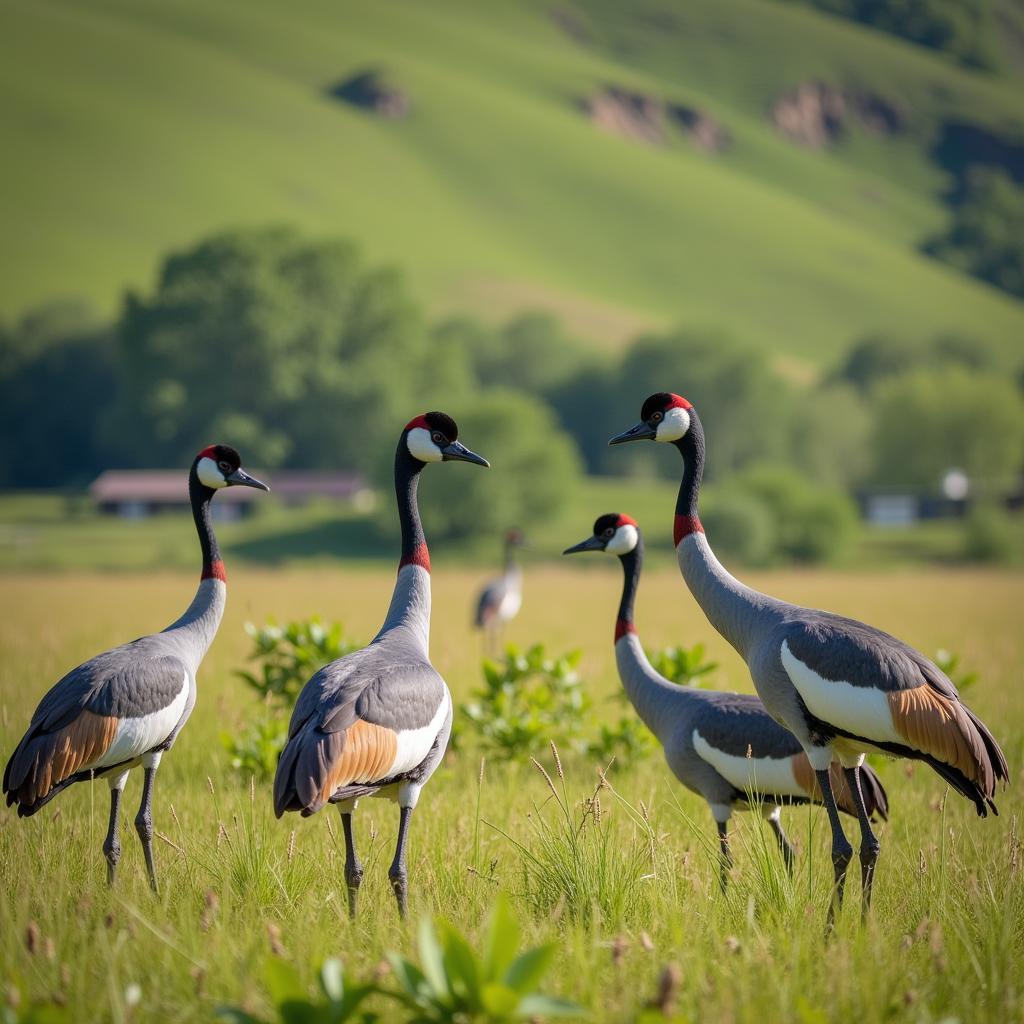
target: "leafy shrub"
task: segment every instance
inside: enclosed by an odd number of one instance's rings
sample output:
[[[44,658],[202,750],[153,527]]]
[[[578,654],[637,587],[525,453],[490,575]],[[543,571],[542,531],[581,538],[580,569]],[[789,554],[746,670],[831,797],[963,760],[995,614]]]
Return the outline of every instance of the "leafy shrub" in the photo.
[[[349,1021],[371,1024],[381,1020],[406,1022],[410,1024],[503,1024],[535,1018],[581,1016],[583,1011],[573,1003],[535,991],[551,963],[555,948],[549,944],[518,953],[520,931],[504,897],[499,897],[490,918],[485,949],[479,956],[457,929],[446,921],[422,919],[418,935],[419,963],[394,953],[389,954],[394,984],[349,982],[338,959],[325,960],[319,976],[322,999],[311,1000],[293,965],[272,956],[264,964],[264,983],[276,1010],[274,1020],[287,1024],[342,1024]],[[270,1024],[237,1006],[223,1006],[216,1015],[235,1024]],[[363,1007],[366,998],[373,995],[389,999],[393,1006],[384,1014]]]
[[[455,742],[460,745],[466,733],[473,732],[483,752],[499,760],[513,760],[541,750],[552,740],[578,750],[581,746],[586,714],[591,705],[576,668],[582,652],[576,650],[557,657],[548,656],[542,644],[534,644],[523,653],[515,645],[508,645],[503,660],[483,659],[484,687],[473,692],[471,702],[461,705],[455,725]]]
[[[992,562],[1008,562],[1014,553],[1014,527],[1010,516],[1000,508],[992,504],[979,504],[972,507],[964,523],[964,553],[967,558],[975,561]]]
[[[659,650],[647,650],[647,657],[655,671],[676,684],[684,686],[699,686],[701,678],[717,669],[719,663],[706,660],[706,648],[704,644],[698,643],[688,648],[679,646],[669,646]]]
[[[544,1017],[582,1016],[581,1008],[567,1001],[538,993],[535,989],[550,966],[554,951],[553,944],[543,945],[517,955],[520,938],[519,928],[505,898],[500,895],[491,914],[484,954],[479,956],[454,926],[440,919],[434,924],[427,918],[421,922],[418,935],[419,964],[393,953],[388,956],[398,990],[387,990],[410,1014],[404,1019],[417,1024],[501,1024]]]
[[[279,755],[286,741],[288,717],[305,682],[323,666],[357,649],[358,645],[346,640],[340,622],[325,626],[315,617],[304,621],[296,620],[281,626],[272,620],[260,628],[248,622],[244,628],[254,643],[248,660],[259,662],[258,671],[240,670],[236,672],[263,700],[266,712],[262,720],[250,721],[241,734],[223,732],[220,739],[235,769],[263,780],[273,775]]]
[[[729,490],[722,492],[710,491],[701,513],[702,521],[710,536],[714,538],[715,549],[727,560],[734,560],[746,565],[763,565],[769,563],[775,554],[776,538],[772,514],[763,501],[749,494]]]
[[[360,1008],[365,998],[379,990],[372,984],[347,984],[341,962],[333,958],[326,960],[321,967],[319,979],[323,1000],[311,1001],[294,967],[280,958],[268,957],[263,970],[264,983],[277,1012],[273,1019],[284,1024],[340,1024],[349,1021],[371,1024],[381,1019],[377,1013]],[[217,1016],[237,1024],[267,1024],[264,1018],[256,1017],[237,1006],[225,1006],[217,1009]]]

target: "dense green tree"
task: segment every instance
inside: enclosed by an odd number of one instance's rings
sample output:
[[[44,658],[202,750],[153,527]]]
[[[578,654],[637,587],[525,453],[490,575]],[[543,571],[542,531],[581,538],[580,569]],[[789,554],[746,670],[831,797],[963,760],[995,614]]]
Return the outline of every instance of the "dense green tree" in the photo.
[[[17,325],[0,330],[0,471],[0,486],[26,488],[48,488],[87,483],[106,463],[97,427],[98,413],[116,392],[111,329],[101,325],[94,311],[82,304],[61,302],[30,311]]]
[[[614,424],[635,422],[642,402],[652,392],[669,390],[683,395],[696,406],[707,433],[709,478],[723,476],[755,460],[783,457],[790,430],[791,390],[772,369],[765,352],[738,343],[727,334],[683,329],[668,335],[642,337],[625,356],[617,374]],[[679,473],[678,457],[658,459],[666,475],[673,476]]]
[[[963,202],[955,209],[947,233],[928,247],[931,253],[1017,297],[1024,298],[1024,188],[1003,171],[986,168],[974,168],[967,177],[967,190]]]
[[[879,389],[874,417],[873,446],[875,461],[872,479],[879,484],[937,491],[946,470],[956,467],[966,472],[976,493],[1000,492],[1011,487],[1024,465],[1024,400],[1012,382],[994,374],[972,372],[962,367],[953,366],[932,370],[921,370],[891,380]]]
[[[241,230],[210,238],[166,261],[152,296],[129,295],[119,330],[119,363],[122,370],[121,400],[112,421],[111,438],[132,438],[121,457],[135,462],[178,464],[215,436],[245,445],[252,464],[359,468],[375,472],[387,465],[398,425],[446,394],[446,360],[434,356],[416,310],[394,270],[365,268],[354,246],[342,240],[311,240],[285,228]]]
[[[497,532],[514,524],[528,528],[528,522],[555,514],[569,497],[580,474],[580,459],[572,441],[558,426],[554,415],[546,404],[520,392],[495,389],[478,394],[451,411],[460,426],[460,439],[492,462],[492,470],[456,465],[425,475],[421,487],[421,511],[429,535],[440,538]]]
[[[848,387],[832,386],[811,390],[798,396],[794,402],[788,455],[793,464],[811,479],[826,485],[848,489],[862,480],[871,467],[871,413],[863,398]]]

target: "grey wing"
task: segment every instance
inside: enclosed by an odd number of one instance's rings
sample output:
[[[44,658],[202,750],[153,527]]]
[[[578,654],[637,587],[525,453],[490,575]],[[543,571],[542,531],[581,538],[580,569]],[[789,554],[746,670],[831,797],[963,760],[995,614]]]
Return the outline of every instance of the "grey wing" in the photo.
[[[708,743],[726,754],[743,757],[749,752],[751,757],[775,759],[794,756],[803,750],[795,736],[773,720],[758,697],[747,694],[715,693],[694,716],[694,724]]]
[[[99,655],[69,672],[43,697],[32,718],[28,730],[12,754],[4,771],[3,786],[8,805],[18,802],[20,814],[33,813],[49,796],[74,780],[74,776],[98,760],[110,747],[122,718],[144,716],[168,706],[181,692],[188,671],[179,659],[136,642]]]
[[[275,813],[280,817],[286,810],[299,810],[305,815],[316,813],[338,788],[356,784],[376,786],[390,781],[398,753],[400,734],[429,725],[446,699],[447,690],[441,677],[421,656],[404,658],[392,649],[376,649],[372,646],[323,668],[306,685],[293,715],[289,738],[278,763],[274,788]]]
[[[481,592],[478,600],[475,619],[475,627],[482,628],[497,611],[505,597],[507,586],[503,577],[488,583]]]

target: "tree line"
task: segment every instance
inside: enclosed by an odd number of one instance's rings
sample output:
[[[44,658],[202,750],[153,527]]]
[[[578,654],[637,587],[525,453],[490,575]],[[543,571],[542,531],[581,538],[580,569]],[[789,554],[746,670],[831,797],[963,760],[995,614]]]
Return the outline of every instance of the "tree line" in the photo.
[[[837,365],[811,383],[793,376],[775,354],[720,331],[690,327],[644,334],[617,354],[605,354],[570,337],[557,317],[528,312],[496,327],[466,316],[428,322],[397,270],[369,265],[351,241],[308,237],[285,227],[223,232],[166,258],[149,293],[127,293],[115,320],[107,323],[76,302],[52,303],[0,328],[0,379],[2,383],[0,485],[6,488],[80,488],[105,467],[183,466],[210,439],[230,440],[257,466],[356,470],[381,483],[389,474],[397,424],[420,408],[449,408],[481,451],[502,451],[503,474],[447,474],[440,530],[461,536],[556,510],[580,473],[676,475],[679,466],[652,444],[626,461],[605,444],[612,427],[635,420],[643,396],[666,387],[682,390],[700,411],[708,429],[711,508],[755,560],[767,505],[780,523],[804,510],[807,522],[849,521],[848,495],[861,486],[897,487],[935,494],[946,469],[959,467],[982,495],[1010,491],[1024,464],[1024,381],[974,339],[952,336],[913,340],[884,336],[857,339]],[[805,533],[789,555],[815,557]]]

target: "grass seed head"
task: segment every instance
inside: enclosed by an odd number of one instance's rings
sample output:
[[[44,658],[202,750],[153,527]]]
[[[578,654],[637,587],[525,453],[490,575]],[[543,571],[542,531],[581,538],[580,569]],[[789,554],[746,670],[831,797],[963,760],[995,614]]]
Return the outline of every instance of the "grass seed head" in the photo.
[[[283,959],[287,956],[287,952],[281,940],[281,931],[277,924],[273,922],[267,922],[267,933],[270,947],[272,954]]]
[[[26,948],[29,954],[34,956],[39,949],[41,936],[38,925],[33,921],[29,921],[26,927],[25,936],[25,942]]]
[[[536,759],[531,756],[530,760],[543,777],[553,795],[557,797],[557,792],[554,787],[552,779],[544,767]]]
[[[681,981],[681,973],[679,967],[674,964],[668,964],[661,971],[655,996],[648,1004],[650,1008],[658,1010],[666,1017],[670,1017],[673,1013]]]
[[[557,746],[553,740],[550,741],[550,746],[557,774],[560,779],[564,779],[564,775],[562,766]]]

